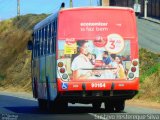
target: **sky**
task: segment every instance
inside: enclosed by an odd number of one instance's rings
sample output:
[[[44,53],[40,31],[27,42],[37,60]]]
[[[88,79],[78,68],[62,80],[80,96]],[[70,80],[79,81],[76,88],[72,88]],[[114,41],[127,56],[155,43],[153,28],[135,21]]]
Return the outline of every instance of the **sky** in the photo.
[[[23,15],[31,13],[35,14],[39,14],[44,13],[49,14],[53,12],[55,10],[59,8],[62,2],[65,2],[65,6],[68,8],[70,5],[70,0],[20,0],[20,14]],[[17,0],[0,0],[0,20],[3,20],[11,18],[16,16],[17,14]],[[73,7],[88,6],[95,6],[99,4],[99,0],[73,0]]]

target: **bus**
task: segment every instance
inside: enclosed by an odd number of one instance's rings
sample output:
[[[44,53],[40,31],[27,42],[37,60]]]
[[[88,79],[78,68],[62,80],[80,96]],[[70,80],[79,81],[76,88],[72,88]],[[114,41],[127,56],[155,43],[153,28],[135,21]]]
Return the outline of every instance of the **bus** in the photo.
[[[80,8],[63,8],[44,19],[34,26],[33,33],[33,39],[28,42],[28,49],[32,51],[32,63],[31,67],[32,75],[32,81],[33,95],[38,101],[39,107],[42,109],[62,110],[67,107],[68,103],[73,103],[92,104],[94,110],[100,109],[103,102],[106,111],[115,111],[119,112],[124,110],[126,100],[131,99],[136,95],[139,89],[139,74],[138,41],[135,12],[132,8],[123,7],[82,7]]]

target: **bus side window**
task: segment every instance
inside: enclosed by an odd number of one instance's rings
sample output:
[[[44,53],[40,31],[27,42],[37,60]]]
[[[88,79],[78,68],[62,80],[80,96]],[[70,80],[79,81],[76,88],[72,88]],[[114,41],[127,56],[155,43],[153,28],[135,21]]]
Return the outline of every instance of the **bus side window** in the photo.
[[[38,30],[37,34],[36,47],[36,57],[39,57],[39,50],[40,38],[39,33],[40,35],[40,31]]]
[[[52,32],[51,34],[52,30],[51,24],[50,22],[48,29],[48,36],[49,34],[48,41],[48,54],[50,54],[50,46],[51,36]]]
[[[55,26],[55,22],[53,22],[52,25],[52,35],[50,43],[51,43],[51,53],[54,53],[54,44],[53,46],[54,42],[54,36]]]
[[[40,49],[41,53],[41,55],[42,57],[44,53],[43,53],[44,51],[43,48],[44,50],[43,46],[44,36],[44,28],[42,28],[41,35],[41,41],[40,43],[41,47],[41,51]]]
[[[36,38],[35,51],[35,57],[37,57],[38,52],[37,48],[38,38],[38,30],[36,33]]]
[[[38,29],[37,34],[36,47],[36,57],[38,57],[39,47],[39,43],[40,39],[39,35],[40,31]]]
[[[56,45],[57,33],[57,18],[55,21],[55,32],[54,36],[55,34],[54,39],[54,50],[56,53]]]
[[[35,58],[35,45],[36,41],[35,36],[36,32],[34,32],[33,35],[33,58]]]
[[[35,34],[35,44],[34,49],[35,53],[34,51],[34,56],[36,59],[37,55],[37,45],[38,35],[38,31],[36,31]]]
[[[39,38],[39,41],[38,39],[39,43],[39,49],[38,47],[39,54],[39,58],[41,55],[41,39],[42,39],[41,35],[41,31],[40,29],[38,34]]]
[[[40,29],[37,33],[37,38],[38,36],[37,43],[37,57],[41,56],[40,55]]]
[[[56,37],[57,33],[56,35],[57,31],[57,20],[55,20],[53,26],[54,29],[53,34],[52,41],[53,45],[52,43],[52,50],[54,54],[56,51]]]
[[[45,34],[44,38],[45,36],[44,43],[44,53],[46,56],[47,52],[47,45],[48,33],[48,24],[45,28]]]

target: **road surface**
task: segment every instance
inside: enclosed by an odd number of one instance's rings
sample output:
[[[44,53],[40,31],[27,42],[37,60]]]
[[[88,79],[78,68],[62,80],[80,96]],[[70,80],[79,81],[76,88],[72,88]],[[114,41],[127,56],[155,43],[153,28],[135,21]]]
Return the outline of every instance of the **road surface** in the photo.
[[[160,24],[149,21],[142,19],[137,19],[138,36],[139,40],[139,46],[142,48],[146,48],[151,51],[156,53],[160,53]]]
[[[63,113],[53,113],[41,112],[38,108],[37,102],[30,94],[29,96],[21,94],[21,95],[6,93],[1,92],[0,95],[0,120],[6,120],[5,118],[9,117],[13,119],[11,120],[48,120],[86,120],[103,119],[107,117],[108,117],[109,113],[105,113],[104,109],[104,105],[102,105],[102,109],[99,111],[94,111],[91,106],[92,105],[74,104],[76,105],[69,104],[69,108]],[[159,114],[159,116],[154,117],[156,118],[158,117],[160,118],[160,109],[147,108],[135,106],[126,106],[125,111],[118,115],[128,114]],[[113,113],[113,114],[115,118],[115,114],[117,115],[117,114],[118,113]],[[10,120],[12,119],[7,119]]]

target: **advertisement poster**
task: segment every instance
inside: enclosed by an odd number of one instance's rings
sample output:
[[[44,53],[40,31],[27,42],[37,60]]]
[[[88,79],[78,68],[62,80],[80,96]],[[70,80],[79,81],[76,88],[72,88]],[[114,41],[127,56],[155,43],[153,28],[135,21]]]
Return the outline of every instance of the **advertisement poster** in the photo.
[[[86,9],[83,13],[79,11],[73,11],[72,14],[70,12],[64,11],[60,14],[59,21],[58,44],[58,61],[62,61],[64,63],[66,71],[70,81],[73,80],[109,80],[118,79],[125,80],[127,79],[128,71],[131,66],[131,41],[130,36],[134,37],[133,35],[134,31],[134,27],[130,20],[133,17],[126,11],[121,12],[122,14],[119,14],[119,12],[113,11],[106,11],[102,9],[98,11],[92,10],[92,12],[97,14],[90,14],[90,10]],[[126,19],[121,18],[122,15],[125,16]],[[69,20],[72,24],[66,24]],[[111,16],[107,15],[110,14]]]
[[[59,40],[58,45],[58,60],[63,62],[65,66],[68,75],[70,76],[70,80],[81,80],[85,79],[92,80],[97,80],[102,79],[100,80],[115,79],[126,79],[128,70],[130,67],[130,42],[129,40],[125,40],[118,34],[109,34],[106,39],[103,39],[103,38],[99,36],[94,40],[77,40],[73,38],[69,39],[68,37],[66,40]]]

